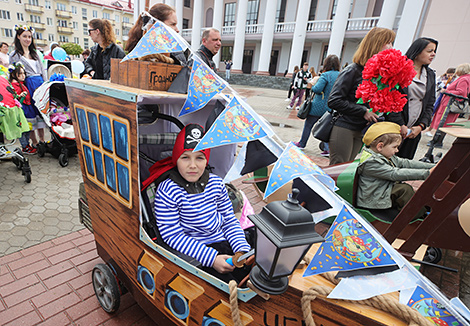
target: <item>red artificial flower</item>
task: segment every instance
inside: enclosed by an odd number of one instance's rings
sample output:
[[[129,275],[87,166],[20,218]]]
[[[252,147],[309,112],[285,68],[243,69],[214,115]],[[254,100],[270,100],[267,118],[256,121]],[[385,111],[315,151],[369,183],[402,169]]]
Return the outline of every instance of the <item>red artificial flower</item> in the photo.
[[[385,88],[377,91],[371,99],[369,103],[372,110],[374,112],[390,113],[391,112],[400,112],[403,110],[403,106],[407,103],[406,95],[401,93],[395,89],[390,90],[389,88]]]
[[[377,91],[377,85],[368,80],[365,79],[357,89],[356,92],[356,98],[362,99],[363,103],[367,103]]]

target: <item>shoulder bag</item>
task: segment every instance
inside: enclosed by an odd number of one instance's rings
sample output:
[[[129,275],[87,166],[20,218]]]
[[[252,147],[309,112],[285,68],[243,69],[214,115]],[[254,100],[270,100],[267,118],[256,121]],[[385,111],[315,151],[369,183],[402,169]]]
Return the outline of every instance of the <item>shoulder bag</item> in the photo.
[[[466,114],[470,113],[470,99],[466,98],[460,102],[455,95],[454,94],[449,101],[449,112],[451,113],[462,114]],[[465,98],[463,97],[462,97],[458,96],[458,98]]]
[[[321,141],[325,142],[329,142],[331,132],[334,125],[338,119],[340,115],[333,110],[330,112],[328,111],[323,114],[321,118],[317,121],[312,130],[313,137]]]
[[[304,101],[299,110],[297,114],[297,116],[298,118],[303,120],[306,119],[309,113],[312,99],[313,99],[314,94],[311,95],[313,96],[311,96]]]

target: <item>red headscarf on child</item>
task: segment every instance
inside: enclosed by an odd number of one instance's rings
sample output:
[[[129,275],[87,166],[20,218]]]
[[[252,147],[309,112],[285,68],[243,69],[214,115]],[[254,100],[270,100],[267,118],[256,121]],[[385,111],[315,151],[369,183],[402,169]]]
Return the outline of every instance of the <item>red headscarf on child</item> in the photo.
[[[188,124],[181,130],[176,139],[173,149],[172,156],[157,162],[149,168],[150,177],[144,181],[142,189],[144,189],[164,173],[177,166],[175,165],[180,156],[186,151],[193,150],[201,140],[204,133],[203,127],[197,124]],[[206,158],[208,163],[210,156],[210,149],[206,149],[201,151]]]

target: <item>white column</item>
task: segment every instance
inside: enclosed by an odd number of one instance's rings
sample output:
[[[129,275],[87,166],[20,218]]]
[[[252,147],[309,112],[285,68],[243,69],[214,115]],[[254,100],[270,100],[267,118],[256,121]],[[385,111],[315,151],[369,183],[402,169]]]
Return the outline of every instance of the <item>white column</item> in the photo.
[[[306,29],[308,21],[308,17],[311,0],[299,0],[298,2],[297,13],[295,21],[295,26],[291,51],[289,65],[289,71],[288,76],[292,76],[292,72],[295,65],[301,65],[301,62],[304,46],[306,34]]]
[[[182,30],[183,16],[183,0],[176,0],[175,5],[175,9],[177,17],[177,26],[181,33]]]
[[[279,60],[278,69],[277,73],[284,73],[285,70],[288,69],[290,49],[291,49],[291,43],[289,42],[283,42],[281,48],[281,50]],[[292,73],[292,71],[288,71],[288,73]]]
[[[271,3],[271,5],[267,4],[266,6],[264,19],[263,26],[263,31],[261,43],[260,57],[261,59],[256,74],[259,75],[269,75],[269,70],[271,53],[274,33],[276,12],[276,6]]]
[[[223,9],[224,7],[223,0],[214,0],[213,17],[213,28],[219,30],[222,38],[222,46],[223,44],[222,26],[223,18]],[[220,61],[220,49],[219,51],[213,58],[213,60],[218,70],[219,67]]]
[[[395,21],[396,17],[397,10],[399,5],[399,1],[395,0],[384,0],[384,1],[377,26],[380,27],[392,29]]]
[[[425,0],[406,0],[401,17],[400,22],[395,41],[394,47],[405,53],[408,48],[414,40],[417,29],[422,12]]]
[[[192,24],[191,41],[191,48],[194,52],[195,51],[200,47],[201,38],[202,18],[203,14],[202,13],[203,4],[203,0],[194,0],[193,5],[193,20]]]
[[[255,48],[253,56],[252,73],[259,70],[260,61],[265,61],[267,60],[269,62],[271,57],[271,53],[266,57],[262,57],[260,56],[261,52],[261,44],[260,42],[256,42]],[[260,58],[264,58],[262,59],[260,60]]]
[[[237,4],[238,8],[237,9],[236,20],[235,33],[235,37],[233,51],[233,60],[232,73],[242,73],[243,55],[244,50],[245,34],[246,21],[248,0],[239,0]]]
[[[332,29],[329,42],[327,55],[334,54],[341,58],[341,51],[347,24],[350,5],[350,0],[338,0],[338,3],[332,25]]]

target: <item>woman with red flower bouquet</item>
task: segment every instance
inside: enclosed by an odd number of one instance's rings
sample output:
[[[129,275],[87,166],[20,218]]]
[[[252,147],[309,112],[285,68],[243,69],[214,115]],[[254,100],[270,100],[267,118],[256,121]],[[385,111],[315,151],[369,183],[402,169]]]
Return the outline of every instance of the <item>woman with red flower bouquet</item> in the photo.
[[[391,48],[395,38],[395,32],[389,29],[375,27],[369,31],[359,45],[353,57],[353,63],[347,66],[339,75],[330,94],[328,101],[328,107],[335,111],[339,112],[340,116],[333,127],[330,138],[330,165],[337,164],[353,160],[356,156],[362,146],[362,131],[369,122],[376,122],[378,117],[374,112],[370,111],[367,104],[357,104],[356,91],[363,79],[362,72],[367,61],[376,54],[384,50]]]
[[[433,113],[433,108],[435,101],[435,82],[436,78],[435,73],[429,66],[436,54],[438,43],[439,42],[431,38],[422,37],[414,41],[405,54],[409,59],[413,60],[414,66],[416,73],[410,86],[402,90],[407,94],[408,100],[404,107],[402,112],[398,114],[399,121],[394,121],[401,126],[401,134],[404,139],[399,151],[396,155],[403,158],[413,159],[420,140],[422,131],[426,129],[430,124]]]

